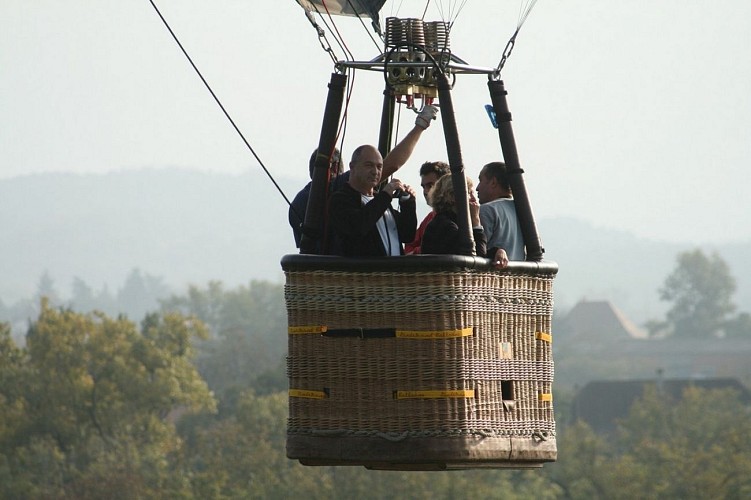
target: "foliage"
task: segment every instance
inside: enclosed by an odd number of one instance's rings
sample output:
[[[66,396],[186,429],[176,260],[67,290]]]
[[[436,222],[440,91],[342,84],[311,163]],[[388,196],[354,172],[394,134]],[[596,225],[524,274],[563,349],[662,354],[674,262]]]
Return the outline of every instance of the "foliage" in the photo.
[[[751,456],[747,453],[751,446],[751,418],[747,404],[740,401],[738,392],[730,390],[703,390],[693,387],[688,387],[680,401],[673,400],[654,386],[642,400],[633,405],[630,414],[621,427],[621,445],[626,451],[615,460],[620,485],[626,488],[631,497],[692,498],[742,498],[751,495]]]
[[[117,292],[117,303],[122,311],[127,311],[130,316],[134,318],[141,318],[148,312],[156,309],[160,299],[169,295],[169,288],[164,284],[162,279],[148,274],[142,274],[139,269],[133,269],[127,277],[123,287]]]
[[[193,488],[199,498],[276,498],[317,497],[315,492],[321,490],[318,477],[308,474],[285,457],[284,450],[286,403],[286,394],[280,393],[257,398],[251,390],[240,396],[236,415],[220,421],[200,432],[188,454],[191,469],[195,471],[193,478]]]
[[[24,397],[26,393],[26,380],[29,372],[26,363],[26,353],[15,345],[12,339],[9,325],[0,322],[0,450],[8,449],[18,437],[18,432],[23,428],[25,417],[26,403]]]
[[[59,305],[61,301],[55,288],[54,281],[50,275],[49,272],[45,271],[40,278],[37,287],[37,291],[33,301],[38,302],[44,298],[55,306]]]
[[[630,413],[620,424],[618,436],[596,436],[588,426],[580,422],[565,430],[559,444],[559,462],[546,467],[545,473],[563,489],[565,498],[629,499],[634,498],[748,498],[751,493],[751,456],[747,453],[751,446],[751,415],[748,404],[740,400],[738,393],[731,390],[705,390],[692,387],[687,389],[680,400],[674,400],[654,387],[632,406]]]
[[[39,304],[44,298],[52,307],[68,307],[80,312],[100,311],[111,316],[124,314],[131,318],[142,318],[147,312],[159,309],[159,299],[169,296],[170,291],[160,278],[142,272],[138,269],[133,269],[129,273],[122,287],[113,295],[106,286],[97,291],[79,277],[73,278],[69,298],[64,300],[58,292],[53,279],[46,270],[39,279],[33,298],[19,300],[11,305],[4,305],[0,300],[0,321],[9,321],[16,338],[22,337],[30,321],[40,315]]]
[[[306,467],[285,457],[287,405],[283,358],[286,336],[281,286],[255,282],[235,290],[226,290],[217,281],[203,289],[191,287],[186,297],[172,297],[160,314],[147,315],[139,327],[123,317],[112,319],[101,313],[82,314],[53,308],[43,301],[38,317],[30,326],[24,348],[13,343],[9,326],[0,323],[0,498],[170,498],[201,499],[268,498],[373,499],[462,498],[547,499],[570,498],[742,498],[751,497],[751,412],[734,392],[689,389],[680,400],[671,400],[656,387],[642,398],[619,425],[618,435],[598,435],[580,421],[567,426],[572,394],[557,391],[558,461],[537,471],[481,470],[442,472],[370,471],[360,467]],[[201,337],[201,365],[221,390],[220,413],[215,413],[215,403],[196,367],[196,339]],[[210,321],[211,335],[200,320],[184,314],[193,311]]]
[[[180,449],[180,440],[168,415],[177,408],[213,411],[215,403],[205,384],[191,364],[192,338],[207,335],[200,322],[174,314],[147,316],[139,333],[134,323],[123,318],[111,319],[100,313],[85,315],[66,310],[55,310],[43,301],[39,318],[30,326],[25,349],[14,347],[7,326],[0,330],[0,381],[0,414],[3,418],[0,428],[0,497],[7,498],[153,498],[178,494],[188,486],[181,474],[169,474],[169,457]]]
[[[251,389],[239,397],[236,414],[201,430],[197,439],[192,439],[186,454],[193,472],[193,490],[199,498],[264,498],[275,499],[294,498],[333,499],[366,498],[370,499],[483,498],[524,499],[529,498],[553,499],[559,497],[560,489],[550,485],[538,471],[492,471],[414,472],[370,471],[360,467],[305,467],[285,457],[287,397],[283,392],[258,397]]]
[[[592,429],[584,423],[580,421],[560,432],[557,444],[558,452],[558,459],[555,463],[546,465],[543,472],[550,480],[562,490],[564,498],[605,498],[606,482],[609,475],[608,468],[608,459],[611,453],[608,442],[600,436],[596,435]]]
[[[671,326],[674,335],[685,337],[705,337],[720,331],[727,317],[735,308],[731,298],[737,286],[727,264],[717,253],[707,256],[701,250],[697,250],[680,253],[677,258],[677,264],[672,273],[668,276],[659,292],[661,300],[671,302],[672,305],[667,314],[667,322]]]
[[[213,281],[204,289],[191,285],[186,296],[173,296],[163,302],[162,307],[165,311],[175,310],[194,315],[207,324],[213,334],[210,340],[200,344],[200,355],[197,360],[199,370],[214,392],[227,402],[244,389],[253,385],[259,392],[270,393],[286,387],[285,367],[283,363],[287,345],[286,318],[282,286],[256,281],[232,290],[225,290],[221,282]]]

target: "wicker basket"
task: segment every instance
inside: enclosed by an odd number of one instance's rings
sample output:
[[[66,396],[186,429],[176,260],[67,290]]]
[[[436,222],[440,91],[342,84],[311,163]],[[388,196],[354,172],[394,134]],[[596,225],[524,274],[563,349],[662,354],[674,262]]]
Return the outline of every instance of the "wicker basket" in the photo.
[[[487,467],[535,467],[557,458],[552,398],[553,366],[551,345],[552,283],[558,267],[553,262],[513,263],[502,273],[489,268],[487,259],[455,256],[410,256],[398,258],[354,259],[289,254],[281,262],[286,275],[285,293],[289,328],[288,376],[290,385],[287,456],[306,465],[360,465],[376,469],[426,470]]]

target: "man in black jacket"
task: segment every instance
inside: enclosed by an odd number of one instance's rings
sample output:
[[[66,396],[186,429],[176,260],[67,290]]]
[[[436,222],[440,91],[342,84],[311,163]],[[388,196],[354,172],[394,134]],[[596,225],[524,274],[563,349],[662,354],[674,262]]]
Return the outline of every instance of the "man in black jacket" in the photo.
[[[402,244],[413,240],[417,223],[415,193],[414,189],[394,178],[379,191],[374,190],[380,183],[383,170],[383,159],[379,151],[373,146],[365,145],[357,148],[352,154],[349,181],[333,194],[330,200],[329,220],[341,244],[343,255],[355,257],[372,256],[391,256],[404,254]],[[395,196],[399,198],[399,211],[392,208],[391,203]]]
[[[422,134],[436,118],[438,113],[438,107],[431,105],[425,105],[418,114],[415,121],[415,125],[389,153],[383,160],[383,164],[381,178],[388,178],[407,162],[418,142]],[[289,223],[293,230],[296,246],[300,247],[302,234],[301,227],[305,217],[311,186],[309,182],[296,196],[290,206],[289,213]],[[328,187],[331,193],[337,190],[348,180],[349,172],[342,172],[340,167],[341,159],[340,153],[337,149],[331,158],[330,169],[330,182]],[[312,180],[317,150],[314,150],[309,162],[310,175]],[[329,250],[335,253],[341,253],[335,242]]]

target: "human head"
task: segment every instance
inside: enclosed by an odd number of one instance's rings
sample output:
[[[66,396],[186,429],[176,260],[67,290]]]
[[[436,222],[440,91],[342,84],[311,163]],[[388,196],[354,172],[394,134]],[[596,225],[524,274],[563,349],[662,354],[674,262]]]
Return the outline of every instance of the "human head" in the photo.
[[[438,179],[429,193],[429,203],[437,213],[451,212],[456,213],[456,200],[454,194],[452,175],[444,175]],[[472,200],[474,199],[472,179],[466,177],[468,193],[468,199]]]
[[[486,203],[499,198],[507,198],[511,196],[511,189],[506,166],[504,162],[492,162],[485,165],[481,170],[479,177],[479,182],[477,188],[478,198],[480,203]]]
[[[341,159],[341,155],[339,149],[335,148],[331,159],[330,166],[330,174],[331,178],[335,178],[338,175],[342,173],[343,169]],[[315,166],[316,159],[318,152],[317,147],[312,153],[309,160],[309,171],[310,177],[312,180]]]
[[[375,187],[379,184],[383,168],[383,159],[380,153],[375,147],[368,145],[358,146],[353,152],[350,163],[350,174],[349,183],[351,187],[365,195],[372,195]]]
[[[421,185],[426,202],[430,205],[430,202],[428,198],[428,194],[438,179],[450,172],[450,168],[448,164],[440,161],[432,162],[428,161],[428,162],[423,163],[420,169]]]

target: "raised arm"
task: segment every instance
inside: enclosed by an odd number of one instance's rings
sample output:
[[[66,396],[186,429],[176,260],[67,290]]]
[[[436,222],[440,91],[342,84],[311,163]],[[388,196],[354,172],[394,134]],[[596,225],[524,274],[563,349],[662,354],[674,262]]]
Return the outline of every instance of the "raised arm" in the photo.
[[[402,166],[408,161],[424,130],[428,128],[432,121],[436,119],[438,112],[438,107],[431,105],[425,105],[417,117],[413,128],[388,154],[383,160],[382,179],[386,179],[392,175]]]

